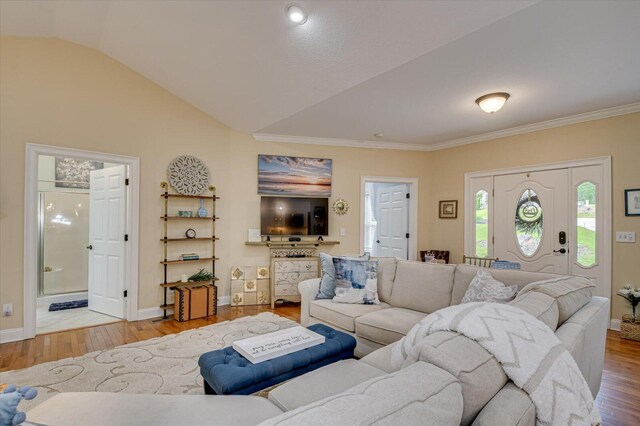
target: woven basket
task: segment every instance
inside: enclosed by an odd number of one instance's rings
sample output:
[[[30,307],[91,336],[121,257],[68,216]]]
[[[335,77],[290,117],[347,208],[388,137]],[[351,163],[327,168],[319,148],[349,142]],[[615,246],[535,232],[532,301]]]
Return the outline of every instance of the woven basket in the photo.
[[[640,321],[634,321],[632,316],[628,315],[623,315],[621,324],[620,329],[620,336],[625,339],[637,341],[640,341]]]

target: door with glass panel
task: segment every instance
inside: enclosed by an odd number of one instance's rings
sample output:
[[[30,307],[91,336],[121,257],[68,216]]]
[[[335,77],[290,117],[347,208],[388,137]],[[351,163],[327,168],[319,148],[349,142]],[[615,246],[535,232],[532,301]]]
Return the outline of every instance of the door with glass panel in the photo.
[[[567,274],[569,270],[569,254],[568,237],[570,216],[569,212],[568,185],[569,173],[566,169],[496,176],[494,180],[494,219],[495,229],[494,256],[502,260],[519,262],[524,270]]]

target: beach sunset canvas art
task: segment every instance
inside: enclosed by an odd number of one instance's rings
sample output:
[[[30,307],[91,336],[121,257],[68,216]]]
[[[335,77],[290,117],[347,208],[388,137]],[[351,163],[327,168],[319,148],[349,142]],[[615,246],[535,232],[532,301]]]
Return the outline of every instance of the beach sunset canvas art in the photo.
[[[258,194],[328,197],[331,195],[332,159],[326,159],[269,155],[259,155],[258,162]]]

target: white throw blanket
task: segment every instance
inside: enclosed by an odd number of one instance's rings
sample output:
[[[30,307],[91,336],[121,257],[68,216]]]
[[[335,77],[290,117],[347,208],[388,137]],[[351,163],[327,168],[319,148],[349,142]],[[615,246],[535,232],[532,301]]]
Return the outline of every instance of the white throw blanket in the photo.
[[[521,309],[508,305],[493,303],[466,303],[445,308],[427,316],[412,328],[393,350],[392,361],[396,368],[405,367],[419,360],[423,338],[437,331],[450,331],[459,333],[477,342],[497,359],[510,379],[530,396],[535,406],[538,425],[598,425],[601,421],[589,388],[575,361],[549,327]]]

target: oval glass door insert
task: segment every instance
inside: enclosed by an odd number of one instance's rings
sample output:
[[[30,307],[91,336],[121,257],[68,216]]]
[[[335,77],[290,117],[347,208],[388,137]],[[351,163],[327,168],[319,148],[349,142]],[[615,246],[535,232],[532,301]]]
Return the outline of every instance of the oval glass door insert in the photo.
[[[538,195],[533,189],[528,188],[522,193],[517,202],[514,225],[515,229],[516,242],[522,254],[527,257],[533,256],[537,251],[541,244],[543,236],[543,210]]]

